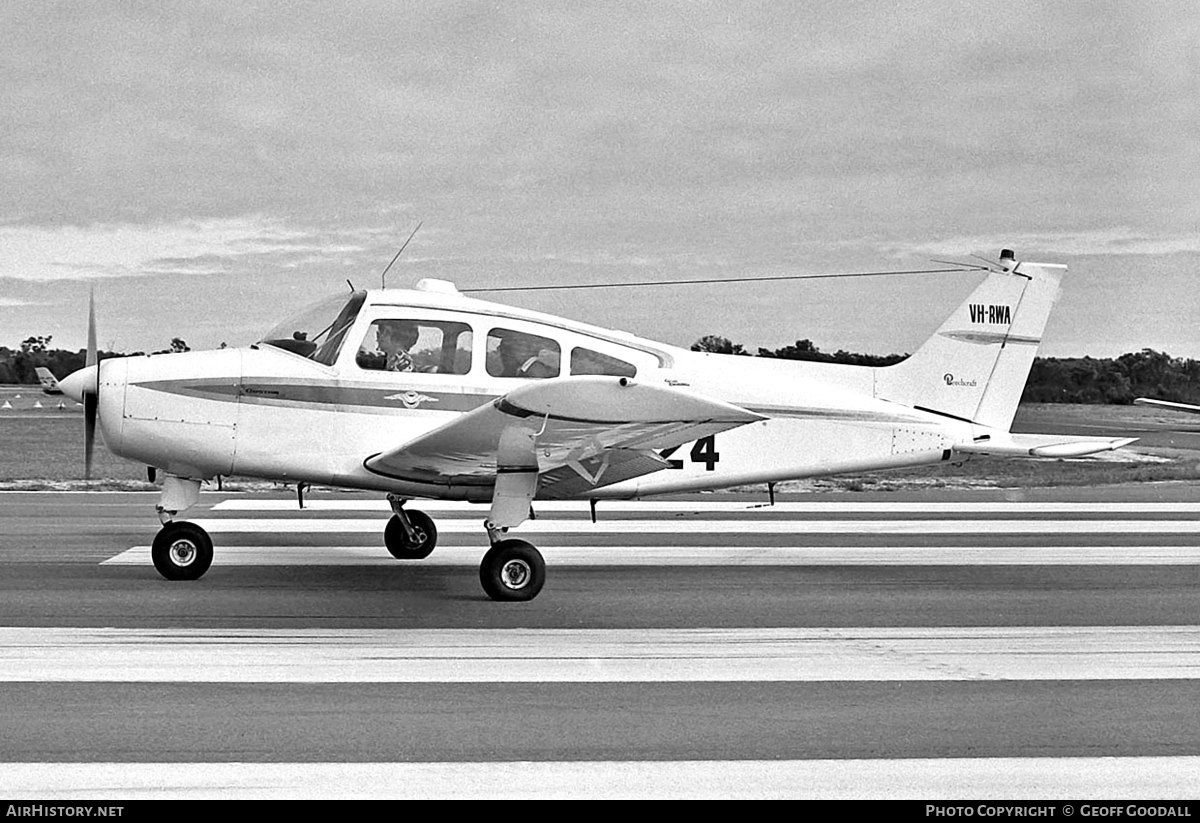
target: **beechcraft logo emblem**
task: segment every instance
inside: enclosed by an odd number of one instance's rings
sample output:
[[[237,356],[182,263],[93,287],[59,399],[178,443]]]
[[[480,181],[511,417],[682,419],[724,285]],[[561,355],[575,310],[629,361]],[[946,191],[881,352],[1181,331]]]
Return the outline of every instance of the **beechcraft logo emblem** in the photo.
[[[398,400],[403,404],[405,408],[412,409],[419,407],[422,403],[429,402],[438,402],[437,398],[422,394],[415,391],[408,391],[387,396],[385,399],[392,400]]]

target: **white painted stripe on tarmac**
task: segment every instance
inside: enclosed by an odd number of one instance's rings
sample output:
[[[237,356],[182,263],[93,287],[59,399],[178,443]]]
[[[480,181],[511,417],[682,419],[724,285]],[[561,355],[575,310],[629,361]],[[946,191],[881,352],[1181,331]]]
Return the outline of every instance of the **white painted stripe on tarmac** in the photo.
[[[748,499],[744,502],[723,500],[686,502],[670,501],[598,501],[598,513],[602,517],[605,512],[697,512],[728,513],[762,511],[784,513],[988,513],[997,514],[1020,513],[1131,513],[1138,514],[1161,513],[1200,513],[1200,502],[1112,502],[1003,502],[999,501],[959,502],[826,502],[796,501],[780,502],[772,506],[759,499]],[[355,511],[391,512],[386,500],[368,499],[324,500],[306,500],[304,511],[348,512]],[[254,511],[261,512],[300,511],[295,500],[246,498],[225,500],[213,506],[212,511]],[[449,501],[412,500],[411,507],[429,512],[470,513],[486,516],[488,505]],[[589,513],[589,505],[584,501],[539,501],[534,503],[535,511],[552,513],[567,512]]]
[[[997,627],[758,629],[301,629],[194,629],[0,628],[0,682],[457,683],[998,681],[1200,679],[1200,626],[1158,627]]]
[[[616,534],[623,533],[660,534],[703,533],[714,534],[905,534],[1095,534],[1200,533],[1200,520],[996,520],[978,521],[956,520],[765,520],[750,521],[694,520],[601,520],[594,524],[587,520],[539,520],[523,522],[515,536],[533,534],[560,533]],[[384,524],[381,519],[205,518],[191,521],[212,533],[381,533]],[[436,524],[439,534],[483,533],[481,521],[445,520]]]
[[[1003,815],[978,813],[979,800],[1146,800],[1158,809],[1184,809],[1172,800],[1195,798],[1200,757],[941,758],[830,760],[491,762],[252,763],[204,762],[170,763],[0,763],[7,795],[41,800],[250,799],[787,799],[908,799],[967,800],[978,817]],[[1125,815],[1127,802],[1113,803]]]
[[[570,546],[540,545],[547,567],[706,566],[873,566],[1116,565],[1200,565],[1200,546],[1057,546],[1035,547],[990,546],[894,546],[874,547],[848,546],[768,547],[698,546]],[[477,567],[488,547],[481,541],[479,546],[440,546],[424,561],[397,561],[381,546],[216,546],[213,566],[388,566]],[[151,565],[150,545],[136,546],[104,561],[100,565]]]

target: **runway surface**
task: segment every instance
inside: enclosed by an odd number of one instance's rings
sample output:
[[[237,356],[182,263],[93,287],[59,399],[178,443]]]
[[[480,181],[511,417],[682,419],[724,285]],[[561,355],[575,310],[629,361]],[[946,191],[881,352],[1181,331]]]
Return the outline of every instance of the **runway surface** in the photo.
[[[538,545],[549,563],[546,589],[530,604],[494,604],[481,593],[476,567],[486,547],[480,506],[423,504],[439,525],[440,547],[426,562],[395,562],[380,545],[387,503],[360,494],[317,494],[300,512],[293,497],[206,493],[188,518],[210,530],[217,548],[214,566],[200,582],[168,583],[149,566],[155,495],[134,493],[0,493],[0,794],[45,798],[228,797],[676,797],[1193,798],[1200,764],[1200,491],[1166,485],[1097,491],[947,492],[783,497],[708,495],[650,503],[601,503],[593,525],[586,504],[543,504],[521,535]]]

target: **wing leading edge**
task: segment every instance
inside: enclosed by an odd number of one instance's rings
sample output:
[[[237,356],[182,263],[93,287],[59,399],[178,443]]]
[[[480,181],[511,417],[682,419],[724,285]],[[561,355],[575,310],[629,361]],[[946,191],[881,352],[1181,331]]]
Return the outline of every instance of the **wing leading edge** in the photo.
[[[565,497],[660,470],[669,464],[654,453],[765,418],[741,407],[664,386],[638,383],[626,378],[586,376],[546,380],[519,387],[501,397],[399,447],[369,457],[363,464],[372,473],[412,483],[489,486],[496,484],[498,475],[537,472],[541,496]]]

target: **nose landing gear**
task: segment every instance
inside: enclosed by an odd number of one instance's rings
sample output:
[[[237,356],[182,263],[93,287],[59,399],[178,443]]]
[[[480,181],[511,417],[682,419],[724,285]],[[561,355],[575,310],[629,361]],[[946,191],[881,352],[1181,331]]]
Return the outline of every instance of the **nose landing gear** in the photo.
[[[200,481],[167,474],[164,478],[162,493],[156,508],[163,526],[154,538],[151,551],[152,561],[157,571],[166,579],[175,581],[200,579],[207,571],[213,560],[213,543],[207,532],[196,524],[185,521],[175,521],[171,519],[177,513],[191,507],[197,502],[200,490]]]

